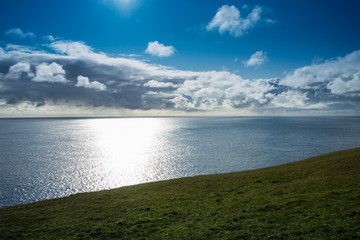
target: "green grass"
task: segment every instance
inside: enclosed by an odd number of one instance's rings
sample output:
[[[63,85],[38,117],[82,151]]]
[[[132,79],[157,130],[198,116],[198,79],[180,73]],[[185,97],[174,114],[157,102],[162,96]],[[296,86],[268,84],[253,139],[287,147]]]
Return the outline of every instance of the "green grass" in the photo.
[[[236,173],[192,177],[139,185],[92,193],[79,194],[64,198],[43,201],[0,209],[0,239],[207,239],[360,239],[360,148],[323,155],[297,162],[274,167]]]

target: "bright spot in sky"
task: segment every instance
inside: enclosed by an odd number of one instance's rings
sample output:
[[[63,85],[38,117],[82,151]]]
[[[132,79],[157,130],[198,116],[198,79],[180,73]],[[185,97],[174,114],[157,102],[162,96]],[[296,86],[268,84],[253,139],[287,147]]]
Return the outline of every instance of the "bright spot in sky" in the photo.
[[[137,0],[114,0],[114,4],[123,12],[130,13],[134,10],[139,6],[139,1]]]
[[[135,1],[133,0],[115,0],[116,3],[122,6],[127,6],[133,2]]]

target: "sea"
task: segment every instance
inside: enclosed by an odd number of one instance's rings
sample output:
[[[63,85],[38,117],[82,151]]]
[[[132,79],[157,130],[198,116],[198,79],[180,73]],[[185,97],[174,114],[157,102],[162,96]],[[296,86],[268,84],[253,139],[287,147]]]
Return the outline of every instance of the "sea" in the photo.
[[[149,182],[199,175],[234,172],[261,168],[283,164],[326,153],[352,148],[360,147],[360,117],[155,117],[151,118],[142,117],[138,118],[52,118],[30,119],[0,119],[0,207],[2,207],[67,196],[78,193],[96,191]]]

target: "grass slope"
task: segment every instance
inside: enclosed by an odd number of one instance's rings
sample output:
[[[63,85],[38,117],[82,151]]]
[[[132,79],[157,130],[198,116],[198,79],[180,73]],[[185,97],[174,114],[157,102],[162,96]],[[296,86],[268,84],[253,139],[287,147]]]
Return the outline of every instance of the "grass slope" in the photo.
[[[65,198],[49,200],[23,205],[19,205],[0,209],[0,239],[208,239],[360,239],[360,148],[320,156],[293,163],[258,170],[227,174],[200,176],[139,185],[92,193],[79,194]]]

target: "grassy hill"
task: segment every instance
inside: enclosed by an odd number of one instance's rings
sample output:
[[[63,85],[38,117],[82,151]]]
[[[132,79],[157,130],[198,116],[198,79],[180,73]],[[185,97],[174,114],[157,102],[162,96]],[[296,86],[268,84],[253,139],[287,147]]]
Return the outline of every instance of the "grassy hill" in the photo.
[[[69,197],[4,208],[0,209],[0,239],[208,239],[360,239],[360,148],[323,155],[289,164],[257,170],[226,174],[201,176],[144,184],[105,191],[73,195]]]

